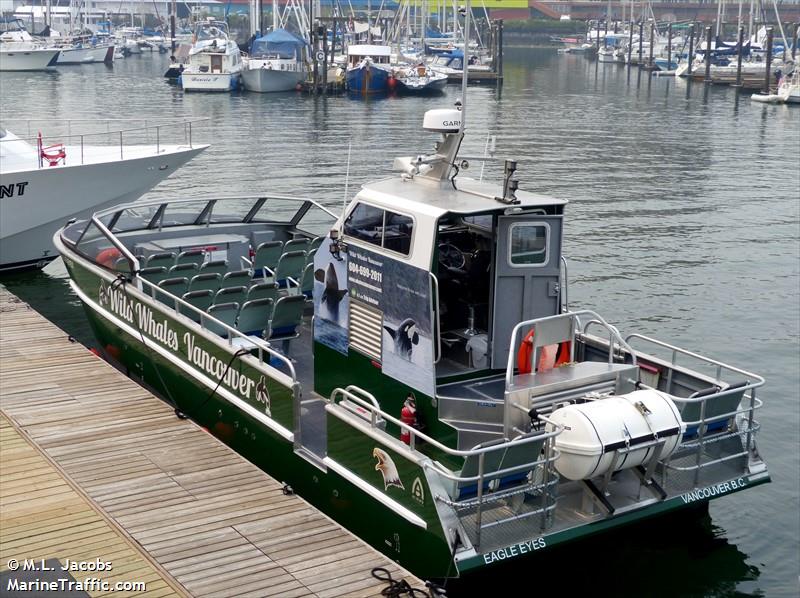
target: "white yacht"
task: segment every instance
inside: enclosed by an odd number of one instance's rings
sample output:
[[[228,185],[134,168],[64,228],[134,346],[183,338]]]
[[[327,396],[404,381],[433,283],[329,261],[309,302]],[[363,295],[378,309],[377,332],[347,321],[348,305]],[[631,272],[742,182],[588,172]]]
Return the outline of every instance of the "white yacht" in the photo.
[[[184,91],[229,91],[235,89],[239,86],[242,67],[239,47],[229,36],[228,28],[226,22],[209,20],[196,23],[193,45],[189,54],[189,63],[181,75],[181,83]]]
[[[255,39],[251,43],[249,55],[243,59],[242,77],[244,86],[248,91],[265,92],[276,92],[293,90],[305,81],[308,71],[304,57],[304,52],[307,46],[306,41],[294,34],[284,29],[276,29],[271,32]]]
[[[21,138],[0,127],[0,271],[40,267],[57,256],[52,243],[53,233],[69,219],[83,217],[102,207],[138,198],[209,146],[192,144],[189,120],[135,129],[121,127],[108,133],[80,134],[76,125],[69,126],[73,133],[67,138],[39,134],[33,137]],[[123,145],[125,137],[164,139],[176,129],[186,136],[183,144]],[[114,145],[89,145],[98,138],[114,139]],[[53,143],[56,139],[71,140],[74,144]]]
[[[12,17],[0,17],[0,71],[28,71],[43,70],[55,65],[60,53],[58,48],[48,48],[43,44],[34,39],[27,31],[23,23],[20,19]]]

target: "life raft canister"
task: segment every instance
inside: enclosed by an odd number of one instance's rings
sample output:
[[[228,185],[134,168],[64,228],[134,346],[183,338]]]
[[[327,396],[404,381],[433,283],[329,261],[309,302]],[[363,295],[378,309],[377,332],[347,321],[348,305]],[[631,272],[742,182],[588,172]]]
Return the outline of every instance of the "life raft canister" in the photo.
[[[121,253],[116,247],[111,247],[103,250],[98,253],[95,259],[95,262],[100,265],[108,268],[113,269],[117,259],[121,257]]]
[[[544,372],[569,362],[570,356],[570,341],[562,341],[564,342],[541,347],[539,353],[539,360],[535,371]],[[520,345],[517,355],[517,369],[520,374],[526,374],[531,373],[531,366],[533,350],[533,346],[534,330],[532,328],[524,338]]]

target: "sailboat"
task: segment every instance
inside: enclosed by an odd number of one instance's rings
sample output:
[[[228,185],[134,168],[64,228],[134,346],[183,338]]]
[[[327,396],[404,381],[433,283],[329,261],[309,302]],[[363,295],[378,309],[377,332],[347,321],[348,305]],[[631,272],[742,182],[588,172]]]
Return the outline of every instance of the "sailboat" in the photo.
[[[245,90],[260,92],[274,92],[294,90],[307,79],[308,69],[304,56],[308,45],[305,40],[285,29],[279,28],[253,40],[251,43],[248,55],[243,60],[242,77]]]

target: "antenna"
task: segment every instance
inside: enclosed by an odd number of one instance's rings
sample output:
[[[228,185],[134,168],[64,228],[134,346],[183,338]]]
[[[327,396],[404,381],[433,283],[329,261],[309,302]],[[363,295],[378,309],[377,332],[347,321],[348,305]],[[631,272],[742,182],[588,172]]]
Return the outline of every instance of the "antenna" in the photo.
[[[464,46],[462,62],[461,119],[461,124],[459,130],[460,134],[464,132],[466,123],[466,104],[468,73],[468,61],[469,41],[471,10],[471,5],[470,0],[465,0],[465,7]]]
[[[352,141],[352,137],[350,137],[348,145],[348,149],[346,171],[346,176],[344,192],[342,214],[344,215],[346,209],[349,193],[349,185],[350,165],[351,159]]]

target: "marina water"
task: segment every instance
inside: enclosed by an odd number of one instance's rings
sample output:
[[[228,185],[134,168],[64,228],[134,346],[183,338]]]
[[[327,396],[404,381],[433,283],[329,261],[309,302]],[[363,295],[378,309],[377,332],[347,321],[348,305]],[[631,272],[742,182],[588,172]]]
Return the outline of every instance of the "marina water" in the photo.
[[[553,589],[619,596],[796,596],[798,591],[800,398],[800,108],[756,104],[734,90],[664,78],[547,49],[511,48],[506,48],[504,88],[470,87],[466,155],[482,154],[489,134],[496,135],[497,156],[518,159],[520,188],[569,199],[563,251],[569,262],[569,305],[596,309],[624,332],[634,329],[765,375],[759,446],[770,467],[773,483],[711,502],[709,514],[642,524],[557,550],[527,563],[488,572],[486,578],[450,581],[450,596],[497,595]],[[119,61],[112,67],[88,65],[46,73],[1,73],[0,116],[11,131],[24,118],[120,118],[209,117],[193,134],[213,146],[152,191],[147,198],[276,193],[307,195],[338,211],[363,182],[386,176],[395,155],[415,155],[429,149],[437,137],[420,130],[424,110],[452,105],[461,91],[454,85],[441,97],[362,100],[295,94],[186,94],[162,78],[167,57],[143,55]],[[93,339],[77,299],[70,291],[63,265],[58,260],[41,272],[6,277],[0,281],[80,341],[91,345]],[[474,161],[465,176],[500,179],[502,161],[484,166]]]

